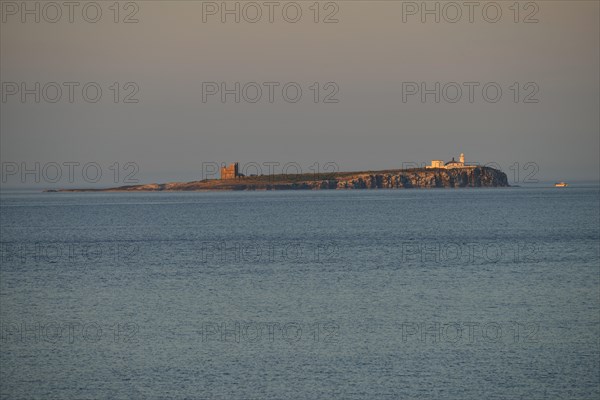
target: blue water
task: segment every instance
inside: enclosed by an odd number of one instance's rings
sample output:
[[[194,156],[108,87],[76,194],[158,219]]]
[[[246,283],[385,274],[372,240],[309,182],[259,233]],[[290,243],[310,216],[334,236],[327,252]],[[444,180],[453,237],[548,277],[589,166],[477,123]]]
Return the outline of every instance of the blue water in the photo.
[[[433,190],[200,193],[1,193],[0,198],[1,267],[0,279],[0,394],[5,399],[588,399],[600,398],[600,338],[599,187]]]

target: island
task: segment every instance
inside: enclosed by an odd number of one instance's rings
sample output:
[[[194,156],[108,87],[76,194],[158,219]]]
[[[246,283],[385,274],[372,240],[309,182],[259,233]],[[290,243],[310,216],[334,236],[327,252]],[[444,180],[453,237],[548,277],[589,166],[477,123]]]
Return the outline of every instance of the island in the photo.
[[[477,165],[466,165],[462,153],[458,161],[452,160],[445,163],[440,160],[433,160],[431,165],[422,168],[396,169],[377,171],[343,172],[244,176],[239,171],[239,163],[234,163],[221,168],[221,178],[187,182],[156,183],[124,186],[100,189],[61,189],[52,191],[65,192],[110,192],[125,191],[129,192],[146,191],[238,191],[261,190],[332,190],[357,189],[449,188],[509,187],[506,174],[498,169]]]

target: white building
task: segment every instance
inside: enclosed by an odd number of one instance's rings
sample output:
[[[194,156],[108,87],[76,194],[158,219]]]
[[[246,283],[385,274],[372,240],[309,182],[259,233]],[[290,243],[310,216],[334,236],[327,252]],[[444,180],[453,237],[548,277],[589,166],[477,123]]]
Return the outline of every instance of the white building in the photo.
[[[434,169],[436,168],[441,169],[464,168],[473,168],[477,166],[471,165],[465,165],[465,158],[464,153],[460,153],[459,161],[456,161],[453,156],[452,160],[445,163],[443,160],[432,160],[431,165],[425,167],[428,169]]]

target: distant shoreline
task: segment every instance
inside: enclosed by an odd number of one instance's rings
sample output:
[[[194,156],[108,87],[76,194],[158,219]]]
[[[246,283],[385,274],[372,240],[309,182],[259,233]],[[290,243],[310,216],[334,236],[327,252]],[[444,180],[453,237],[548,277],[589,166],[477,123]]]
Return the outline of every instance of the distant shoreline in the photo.
[[[150,192],[165,191],[170,192],[193,191],[234,191],[279,190],[340,190],[363,189],[389,189],[491,187],[509,187],[506,173],[490,167],[476,166],[469,167],[448,169],[438,168],[423,168],[374,171],[344,172],[305,174],[267,175],[240,177],[229,179],[215,179],[186,182],[155,183],[123,186],[99,189],[91,188],[53,189],[44,192]]]

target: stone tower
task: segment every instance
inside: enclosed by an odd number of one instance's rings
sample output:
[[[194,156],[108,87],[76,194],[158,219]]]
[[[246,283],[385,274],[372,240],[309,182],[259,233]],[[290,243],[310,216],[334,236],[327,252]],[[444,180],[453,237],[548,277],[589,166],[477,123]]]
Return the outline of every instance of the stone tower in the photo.
[[[460,156],[459,160],[462,165],[463,163],[463,166],[465,162],[465,158],[464,153],[461,153]]]
[[[223,165],[220,170],[220,179],[234,179],[239,177],[240,175],[239,176],[238,162],[228,165],[230,166],[225,166]]]

